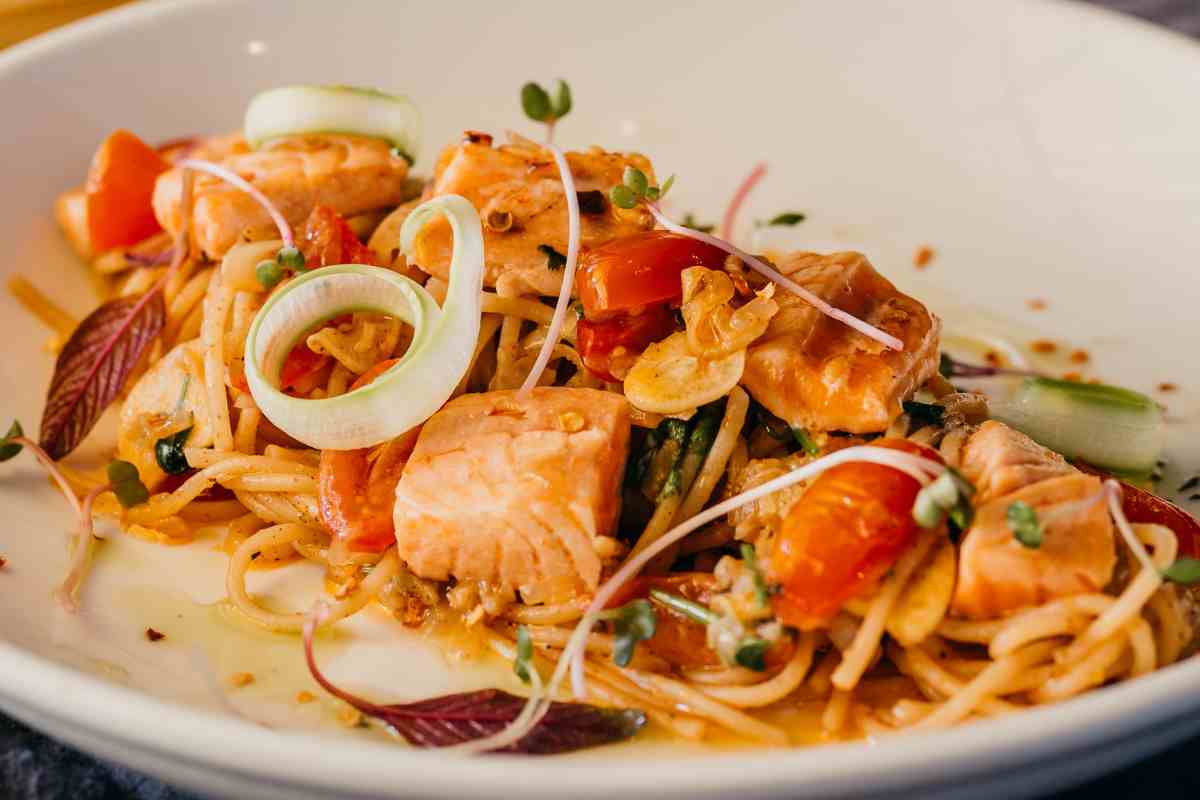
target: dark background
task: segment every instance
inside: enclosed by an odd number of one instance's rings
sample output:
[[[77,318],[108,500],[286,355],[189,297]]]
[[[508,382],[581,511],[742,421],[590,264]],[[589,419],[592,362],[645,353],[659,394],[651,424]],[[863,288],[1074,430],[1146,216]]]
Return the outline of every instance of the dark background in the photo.
[[[14,800],[196,800],[191,796],[177,791],[158,781],[119,766],[100,762],[47,738],[0,714],[0,799]],[[1200,757],[1200,741],[1192,741],[1176,747],[1159,756],[1075,790],[1057,795],[1054,800],[1093,800],[1097,797],[1116,798],[1153,797],[1157,800],[1194,799],[1200,789],[1200,773],[1196,762]],[[1142,17],[1196,37],[1200,37],[1200,0],[1091,0],[1097,4]],[[4,44],[4,32],[0,30],[0,47]],[[23,20],[8,29],[12,33]]]

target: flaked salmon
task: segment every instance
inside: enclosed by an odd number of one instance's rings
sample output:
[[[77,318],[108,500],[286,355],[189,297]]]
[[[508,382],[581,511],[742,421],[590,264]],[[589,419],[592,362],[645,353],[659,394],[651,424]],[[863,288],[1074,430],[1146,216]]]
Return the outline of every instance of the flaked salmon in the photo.
[[[443,150],[426,197],[458,193],[474,204],[484,224],[485,254],[485,284],[516,294],[552,296],[559,292],[563,269],[550,267],[546,247],[566,255],[568,226],[565,196],[555,163],[547,150],[527,140],[494,148],[489,136],[469,132],[464,140]],[[635,166],[654,181],[652,168],[647,158],[635,153],[613,153],[595,147],[565,154],[581,200],[581,245],[585,248],[598,246],[612,239],[653,228],[653,219],[644,208],[625,210],[613,206],[607,199],[608,189],[622,182],[625,166]],[[452,241],[450,229],[443,219],[430,222],[417,238],[415,262],[425,271],[444,280],[448,278]]]
[[[190,447],[206,447],[212,444],[212,430],[204,381],[203,357],[204,347],[199,339],[179,344],[149,368],[136,383],[121,407],[118,435],[118,456],[136,466],[145,485],[152,490],[167,476],[156,461],[155,446],[159,439],[184,428],[192,427],[186,443]]]
[[[780,263],[779,270],[835,307],[841,308],[904,341],[904,351],[892,350],[820,312],[789,291],[778,291],[774,296],[780,307],[764,335],[749,348],[742,383],[756,400],[792,426],[817,431],[839,430],[855,433],[881,432],[902,410],[901,403],[937,371],[941,321],[915,299],[900,292],[859,253],[846,252],[827,255],[795,252]]]
[[[1098,497],[1102,489],[1100,478],[1082,473],[1065,462],[1061,456],[1039,445],[1025,435],[995,421],[987,421],[965,442],[961,471],[977,486],[975,521],[960,545],[957,582],[951,608],[956,614],[979,619],[993,618],[1065,596],[1102,590],[1112,578],[1116,562],[1115,542],[1112,523],[1105,503]],[[1016,540],[1007,520],[1008,507],[1019,500],[1032,506],[1043,526],[1043,540],[1038,548],[1030,548]]]
[[[527,603],[563,601],[598,587],[602,565],[596,541],[613,533],[620,509],[620,486],[629,444],[630,422],[628,402],[618,394],[588,389],[548,387],[534,389],[529,397],[521,400],[513,390],[465,395],[455,399],[426,422],[397,486],[394,518],[398,555],[418,577],[440,581],[481,582],[493,592],[518,592]]]
[[[322,135],[284,139],[252,152],[242,140],[225,138],[203,146],[199,154],[216,156],[212,159],[256,185],[278,208],[291,225],[300,226],[318,204],[327,206],[344,216],[400,203],[409,166],[401,157],[391,155],[389,145],[381,140],[343,135]],[[271,238],[274,227],[268,213],[247,194],[207,174],[196,174],[194,189],[193,238],[201,250],[210,258],[219,258],[244,235],[253,238]],[[181,190],[180,169],[174,168],[162,174],[156,184],[153,201],[156,218],[166,231],[177,232],[181,223],[180,200]]]

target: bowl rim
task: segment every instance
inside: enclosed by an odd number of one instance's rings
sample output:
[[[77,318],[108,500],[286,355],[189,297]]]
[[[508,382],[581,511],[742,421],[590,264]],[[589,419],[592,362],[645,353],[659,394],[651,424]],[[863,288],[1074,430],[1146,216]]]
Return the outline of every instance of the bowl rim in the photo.
[[[873,741],[844,742],[786,750],[742,750],[641,761],[603,757],[549,759],[524,756],[474,758],[396,746],[389,743],[285,731],[268,731],[243,719],[188,707],[81,672],[0,638],[0,706],[24,718],[44,720],[173,761],[190,763],[281,785],[365,794],[436,795],[448,793],[490,795],[513,781],[514,768],[521,770],[520,791],[525,797],[561,797],[565,791],[644,791],[650,778],[659,794],[756,794],[783,787],[880,789],[944,782],[1010,766],[1032,767],[1179,720],[1200,706],[1194,688],[1200,680],[1200,659],[1190,659],[1128,682],[1094,691],[1065,702],[941,731],[910,732]],[[81,20],[15,45],[0,54],[0,83],[19,69],[82,42],[101,39],[111,32],[203,7],[243,5],[248,0],[144,0]],[[1022,5],[1039,13],[1084,15],[1107,20],[1111,30],[1152,39],[1148,44],[1176,49],[1200,61],[1200,45],[1185,35],[1112,10],[1061,0],[1021,0]],[[147,720],[171,719],[169,736]],[[470,768],[431,770],[422,767],[470,763]]]

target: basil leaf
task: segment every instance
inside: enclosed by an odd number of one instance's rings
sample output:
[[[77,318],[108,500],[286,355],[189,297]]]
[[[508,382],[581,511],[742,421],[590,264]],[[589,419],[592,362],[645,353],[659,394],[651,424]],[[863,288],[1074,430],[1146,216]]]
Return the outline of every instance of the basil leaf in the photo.
[[[1174,561],[1171,565],[1162,571],[1163,578],[1174,583],[1189,585],[1200,583],[1200,559],[1181,557]]]
[[[783,212],[770,219],[766,224],[768,226],[793,226],[805,220],[806,216],[802,213],[796,212]]]

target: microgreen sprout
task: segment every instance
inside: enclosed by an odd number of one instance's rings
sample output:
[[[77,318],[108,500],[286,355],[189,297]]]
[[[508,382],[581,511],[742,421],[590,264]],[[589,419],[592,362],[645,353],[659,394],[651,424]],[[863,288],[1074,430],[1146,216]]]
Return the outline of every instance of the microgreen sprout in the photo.
[[[123,507],[128,508],[145,503],[149,498],[149,491],[141,480],[136,466],[129,462],[121,460],[115,460],[107,466],[107,476],[112,486],[112,490]]]
[[[554,127],[557,121],[563,118],[571,111],[573,103],[570,87],[565,81],[558,79],[554,98],[536,82],[528,82],[522,86],[520,94],[521,105],[526,115],[532,120],[546,124],[548,129],[547,141],[552,140]]]
[[[533,650],[532,640],[527,627],[522,625],[517,628],[516,649],[516,655],[513,666],[514,672],[524,683],[530,683],[531,677]]]
[[[704,233],[710,233],[715,229],[715,225],[699,223],[691,212],[688,212],[683,218],[681,223],[684,227]]]
[[[610,188],[609,199],[614,205],[627,210],[635,208],[642,201],[656,202],[666,195],[674,182],[674,175],[670,176],[661,186],[651,185],[647,176],[643,171],[633,166],[626,166],[623,174],[622,183]]]
[[[754,546],[748,542],[743,542],[740,547],[743,562],[752,575],[756,598],[759,605],[764,608],[769,605],[770,592],[759,564]]]
[[[969,527],[973,517],[971,499],[975,492],[974,486],[958,471],[948,466],[941,475],[919,491],[913,506],[913,518],[922,528],[931,529],[937,527],[943,520],[947,520],[953,528],[960,532]]]
[[[739,643],[734,658],[737,665],[760,673],[766,669],[765,654],[770,649],[771,643],[763,639],[752,636],[748,636]]]
[[[1029,504],[1023,501],[1015,501],[1008,506],[1006,513],[1007,523],[1016,540],[1026,548],[1035,549],[1040,547],[1044,539],[1044,531],[1036,512]]]
[[[654,636],[657,626],[657,617],[653,606],[646,599],[638,599],[618,608],[605,612],[601,618],[612,622],[614,638],[613,661],[620,667],[628,666],[632,659],[637,644]]]

